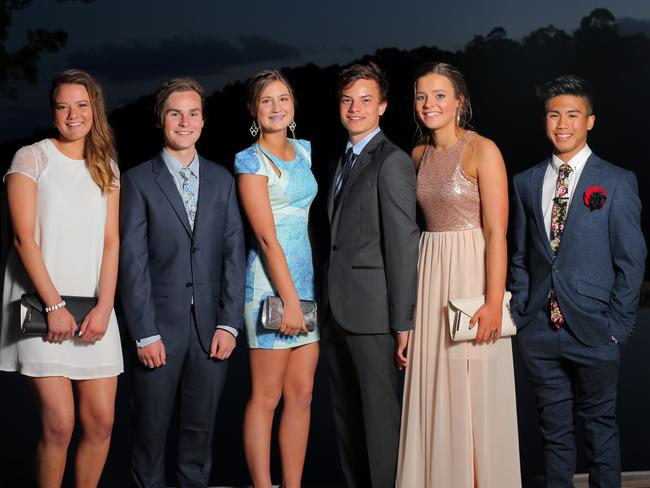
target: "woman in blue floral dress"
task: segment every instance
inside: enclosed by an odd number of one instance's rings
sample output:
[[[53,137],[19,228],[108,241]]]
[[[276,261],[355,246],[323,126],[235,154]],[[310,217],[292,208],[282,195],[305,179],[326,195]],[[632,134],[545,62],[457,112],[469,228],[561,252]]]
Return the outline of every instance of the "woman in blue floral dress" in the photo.
[[[235,170],[241,202],[255,237],[255,244],[248,255],[247,268],[245,316],[250,355],[252,391],[244,419],[244,442],[247,461],[253,485],[257,488],[270,488],[272,484],[270,474],[270,447],[273,416],[280,398],[285,397],[279,432],[279,439],[284,488],[300,487],[309,429],[313,379],[319,352],[319,330],[307,331],[298,300],[314,300],[314,278],[311,247],[308,235],[309,208],[317,192],[317,185],[311,170],[310,142],[287,138],[287,130],[295,128],[293,92],[286,78],[278,71],[264,70],[252,78],[249,86],[248,109],[254,121],[250,131],[254,135],[260,134],[258,142],[235,156]],[[260,318],[261,304],[266,296],[280,296],[285,307],[280,331],[267,330],[262,327]]]

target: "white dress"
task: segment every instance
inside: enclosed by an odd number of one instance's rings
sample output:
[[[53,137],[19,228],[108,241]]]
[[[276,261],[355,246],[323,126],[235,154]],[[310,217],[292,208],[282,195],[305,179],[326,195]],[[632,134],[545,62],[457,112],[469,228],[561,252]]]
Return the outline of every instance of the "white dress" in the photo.
[[[85,296],[97,296],[104,241],[104,231],[107,212],[107,200],[91,177],[84,160],[73,160],[63,155],[48,138],[32,145],[23,147],[16,153],[7,174],[19,173],[33,179],[37,185],[37,201],[34,236],[52,280],[60,295]],[[14,248],[9,253],[4,280],[0,337],[0,371],[16,371],[31,377],[60,376],[78,380],[111,377],[123,373],[123,360],[118,325],[113,310],[106,333],[102,339],[93,344],[84,342],[75,337],[62,343],[49,343],[41,337],[21,336],[19,299],[24,292],[34,292],[33,287]]]

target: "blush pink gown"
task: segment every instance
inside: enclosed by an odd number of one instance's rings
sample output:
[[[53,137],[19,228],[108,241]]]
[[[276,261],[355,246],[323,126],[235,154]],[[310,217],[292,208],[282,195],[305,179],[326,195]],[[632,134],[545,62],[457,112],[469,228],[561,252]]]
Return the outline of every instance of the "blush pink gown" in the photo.
[[[425,217],[427,230],[422,235],[420,242],[418,289],[415,329],[410,341],[406,373],[397,478],[396,486],[402,488],[516,488],[521,487],[513,364],[510,338],[503,338],[492,344],[476,345],[471,342],[452,342],[448,331],[447,306],[449,298],[466,297],[484,294],[486,286],[485,247],[478,182],[463,171],[461,160],[464,148],[474,133],[467,130],[454,146],[444,151],[436,151],[427,146],[419,170],[417,184],[417,197]]]

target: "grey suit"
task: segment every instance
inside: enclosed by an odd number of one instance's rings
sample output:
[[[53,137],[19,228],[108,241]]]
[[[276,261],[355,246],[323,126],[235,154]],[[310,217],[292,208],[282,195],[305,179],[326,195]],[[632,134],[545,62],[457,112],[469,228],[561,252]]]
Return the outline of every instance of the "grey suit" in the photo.
[[[394,487],[400,419],[398,372],[394,363],[395,342],[392,332],[412,330],[417,284],[417,266],[419,230],[415,221],[416,206],[415,171],[411,159],[380,132],[365,147],[359,156],[339,197],[338,207],[334,208],[334,182],[341,169],[341,161],[333,173],[328,200],[328,210],[331,229],[331,245],[324,289],[324,303],[328,318],[323,334],[325,355],[327,359],[343,470],[349,487]]]
[[[181,197],[160,155],[126,172],[122,177],[121,210],[120,294],[128,328],[134,340],[160,334],[167,353],[166,365],[150,371],[134,359],[133,377],[135,429],[132,464],[134,482],[141,487],[164,487],[164,456],[166,435],[178,388],[181,397],[178,460],[178,480],[180,486],[207,486],[211,462],[211,444],[215,413],[226,373],[226,361],[210,360],[208,354],[215,328],[219,323],[241,328],[243,314],[245,269],[243,231],[237,203],[233,178],[224,168],[204,159],[200,159],[200,184],[195,221],[192,229]]]
[[[644,273],[646,248],[640,225],[641,206],[634,174],[606,162],[592,154],[587,161],[576,187],[557,254],[552,253],[542,214],[542,185],[548,160],[514,177],[513,184],[513,253],[511,265],[512,283],[511,313],[518,328],[517,341],[522,358],[536,393],[545,445],[547,487],[558,488],[571,487],[575,468],[574,409],[584,423],[586,453],[591,486],[620,487],[620,454],[615,414],[620,348],[634,329],[640,288]],[[546,305],[551,288],[555,289],[566,322],[558,331],[551,325]],[[604,207],[592,210],[582,200],[587,188],[598,185],[604,188],[608,195]]]

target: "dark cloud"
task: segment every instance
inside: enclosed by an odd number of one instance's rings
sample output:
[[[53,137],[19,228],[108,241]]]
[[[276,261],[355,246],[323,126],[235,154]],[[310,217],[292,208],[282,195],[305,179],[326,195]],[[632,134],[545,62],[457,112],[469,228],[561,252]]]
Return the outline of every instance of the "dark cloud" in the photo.
[[[228,68],[264,61],[281,61],[300,57],[300,52],[296,47],[259,36],[241,36],[237,42],[208,38],[183,38],[177,37],[163,40],[154,44],[135,42],[131,44],[105,44],[100,47],[72,52],[68,59],[70,65],[87,70],[102,78],[113,81],[138,81],[175,74],[202,75],[218,74]]]
[[[646,19],[625,18],[617,19],[618,28],[619,32],[623,35],[629,35],[642,33],[649,37],[650,37],[650,20]]]

